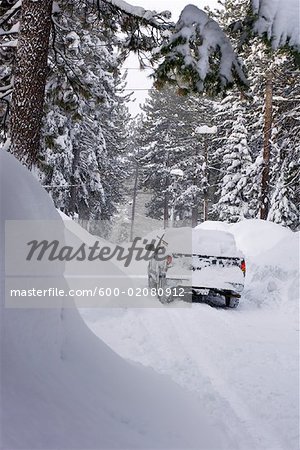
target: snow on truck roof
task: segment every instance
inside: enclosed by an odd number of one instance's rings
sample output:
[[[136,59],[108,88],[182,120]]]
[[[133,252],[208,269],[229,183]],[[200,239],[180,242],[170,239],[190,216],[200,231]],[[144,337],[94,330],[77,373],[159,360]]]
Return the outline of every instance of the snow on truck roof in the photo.
[[[234,237],[232,234],[224,231],[214,230],[208,230],[186,227],[180,228],[171,228],[166,230],[163,239],[162,244],[166,245],[168,250],[173,253],[192,254],[198,254],[210,256],[239,257],[243,256],[237,249]]]

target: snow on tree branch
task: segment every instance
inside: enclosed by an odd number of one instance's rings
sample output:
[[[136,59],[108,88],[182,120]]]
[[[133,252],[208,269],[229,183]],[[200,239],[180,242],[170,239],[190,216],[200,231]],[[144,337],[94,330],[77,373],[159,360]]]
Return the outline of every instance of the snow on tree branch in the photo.
[[[287,44],[290,46],[300,50],[300,5],[299,0],[252,0],[253,9],[256,14],[258,14],[258,19],[254,25],[254,29],[259,35],[266,34],[269,40],[271,40],[273,48],[277,48]]]
[[[177,84],[185,91],[196,91],[201,92],[210,86],[212,89],[221,90],[230,85],[235,81],[240,84],[247,85],[247,80],[235,53],[229,40],[218,24],[203,11],[192,5],[188,5],[183,10],[173,32],[167,39],[156,56],[157,59],[164,57],[163,61],[159,66],[155,76],[158,86],[167,83],[173,83]]]
[[[109,5],[126,14],[127,15],[143,21],[148,25],[150,25],[155,28],[162,29],[169,28],[175,24],[169,22],[171,15],[170,11],[165,11],[158,13],[155,11],[147,10],[142,7],[130,5],[130,4],[123,0],[102,0],[102,3]]]

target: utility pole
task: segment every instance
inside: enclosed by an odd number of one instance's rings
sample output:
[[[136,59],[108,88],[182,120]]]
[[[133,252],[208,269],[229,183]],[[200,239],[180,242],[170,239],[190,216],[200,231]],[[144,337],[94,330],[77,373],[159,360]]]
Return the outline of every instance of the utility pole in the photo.
[[[167,151],[165,163],[165,168],[166,172],[165,177],[165,181],[164,202],[164,211],[163,215],[164,223],[164,229],[168,228],[169,224],[169,193],[168,191],[170,183],[169,164],[169,156],[170,158],[169,148],[167,148]],[[168,132],[167,131],[166,138],[166,142],[170,141],[169,140],[168,136]]]
[[[208,164],[208,142],[206,136],[204,138],[204,157],[205,169],[204,176],[206,181],[206,185],[203,190],[203,221],[208,220],[208,196],[209,192],[208,187],[208,179],[209,175]],[[196,128],[195,133],[201,135],[212,135],[217,134],[218,130],[216,126],[211,126],[203,125]],[[197,225],[198,217],[198,210],[195,210],[195,206],[192,210],[192,225],[193,227]]]
[[[178,181],[183,179],[184,173],[180,168],[175,168],[170,171],[170,176],[172,177],[173,181],[174,190],[175,196],[172,201],[171,211],[170,218],[170,227],[174,228],[175,218],[176,207],[177,195],[177,191]]]
[[[196,192],[197,188],[197,167],[198,153],[198,149],[196,145],[195,152],[195,163],[193,179],[194,192],[193,196],[192,215],[192,228],[196,227],[198,223],[198,200]]]
[[[261,220],[267,220],[269,209],[269,179],[270,165],[271,143],[272,130],[273,114],[273,109],[272,105],[273,99],[273,89],[272,72],[268,70],[266,77],[265,101],[264,124],[264,130],[263,153],[263,168],[261,184],[260,215]]]
[[[204,197],[203,202],[203,220],[206,221],[208,220],[208,148],[207,141],[205,138],[204,145],[204,153],[205,171],[204,176],[206,181],[206,185],[204,188],[203,193]]]

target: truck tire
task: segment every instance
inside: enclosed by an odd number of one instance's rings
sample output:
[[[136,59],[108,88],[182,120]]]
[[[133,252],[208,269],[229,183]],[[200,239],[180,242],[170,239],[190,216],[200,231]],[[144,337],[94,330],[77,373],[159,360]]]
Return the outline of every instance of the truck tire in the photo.
[[[237,307],[239,304],[239,298],[234,296],[226,295],[225,297],[225,301],[226,307],[231,308],[237,308]]]
[[[162,304],[167,304],[172,302],[173,300],[174,302],[174,297],[171,292],[171,294],[167,294],[165,290],[166,288],[166,282],[165,277],[161,276],[160,275],[157,287],[157,296],[159,300]]]
[[[151,289],[156,288],[156,284],[151,275],[149,273],[148,278],[148,285],[149,289]]]

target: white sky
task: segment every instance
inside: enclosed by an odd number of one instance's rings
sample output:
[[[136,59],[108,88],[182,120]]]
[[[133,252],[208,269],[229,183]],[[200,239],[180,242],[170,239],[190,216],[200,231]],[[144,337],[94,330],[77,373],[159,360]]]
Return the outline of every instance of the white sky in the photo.
[[[132,97],[135,101],[130,102],[128,106],[132,115],[136,115],[140,111],[139,104],[144,102],[147,96],[149,87],[151,89],[152,81],[148,77],[150,70],[139,70],[139,64],[135,55],[131,55],[127,60],[124,67],[129,68],[127,80],[127,89],[135,91]],[[148,9],[159,11],[168,10],[172,12],[172,20],[175,22],[178,18],[181,11],[187,4],[192,3],[199,7],[200,9],[207,5],[211,7],[217,6],[217,0],[195,0],[193,3],[188,0],[128,0],[128,3]]]

